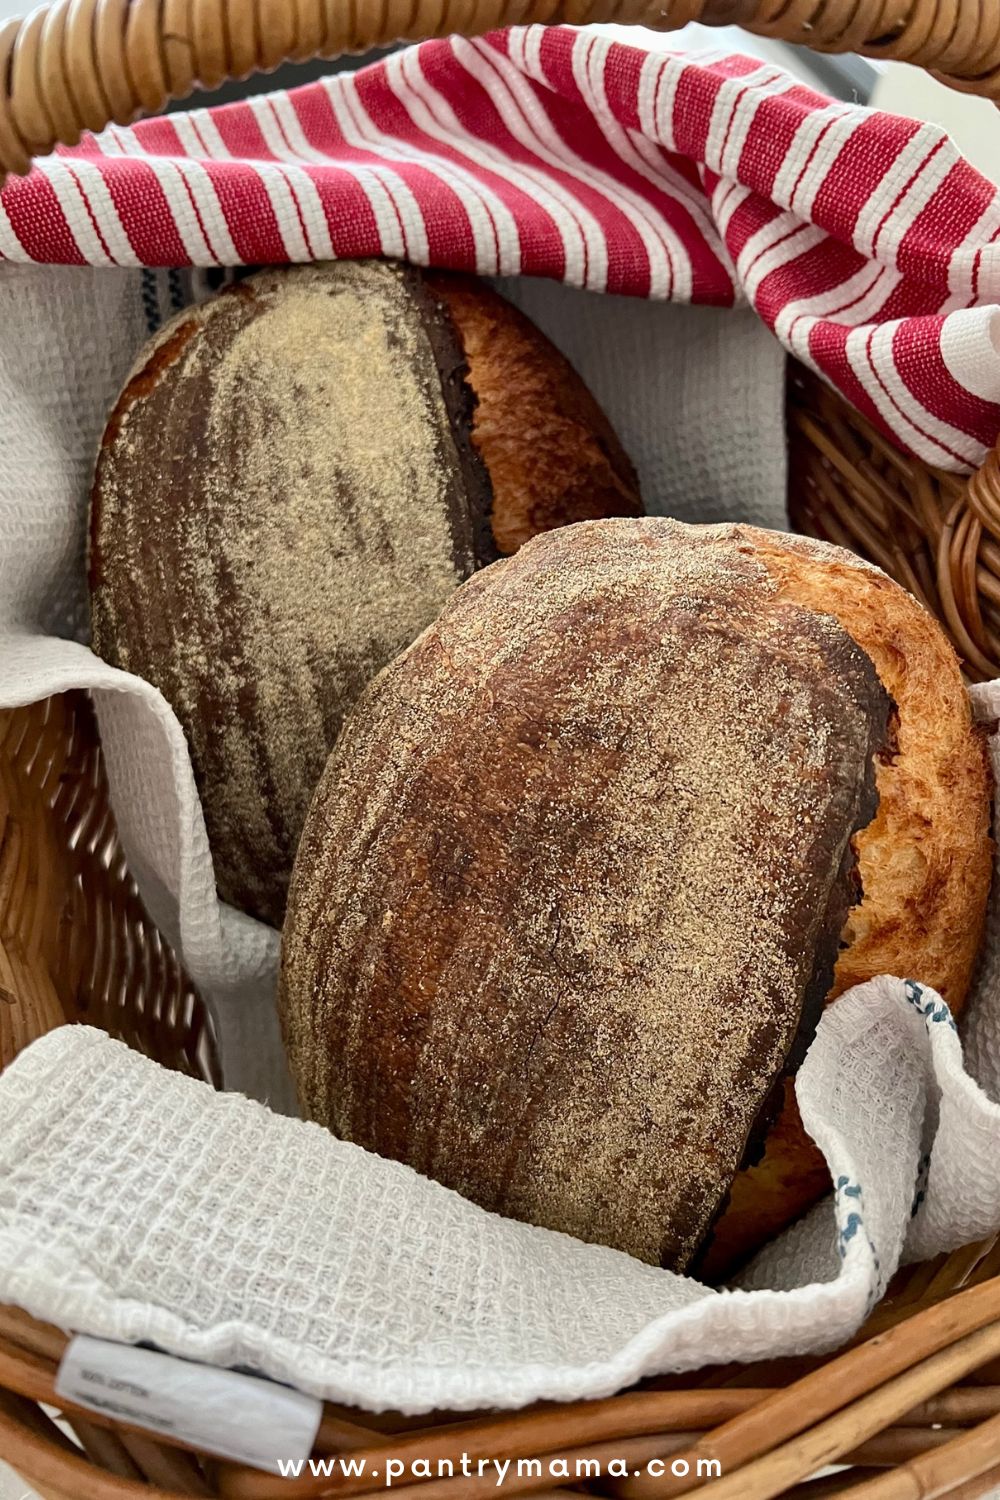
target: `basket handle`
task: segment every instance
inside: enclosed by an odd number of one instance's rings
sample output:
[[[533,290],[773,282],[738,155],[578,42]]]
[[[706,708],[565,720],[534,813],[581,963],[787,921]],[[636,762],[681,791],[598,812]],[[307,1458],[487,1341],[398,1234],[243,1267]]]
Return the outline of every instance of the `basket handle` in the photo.
[[[1000,6],[980,0],[58,0],[0,28],[0,187],[7,173],[26,173],[32,156],[47,154],[56,144],[75,145],[84,130],[100,131],[109,123],[127,124],[139,113],[159,113],[169,98],[184,98],[197,87],[214,88],[226,80],[272,70],[283,62],[335,57],[392,42],[455,34],[476,35],[508,24],[614,22],[640,24],[668,32],[696,19],[711,25],[739,24],[751,32],[829,52],[851,52],[921,64],[951,85],[1000,101]]]

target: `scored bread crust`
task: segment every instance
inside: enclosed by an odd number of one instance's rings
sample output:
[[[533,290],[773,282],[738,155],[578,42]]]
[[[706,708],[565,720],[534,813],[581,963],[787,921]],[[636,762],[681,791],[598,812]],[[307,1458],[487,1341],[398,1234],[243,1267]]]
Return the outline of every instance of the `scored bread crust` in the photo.
[[[965,1001],[981,941],[993,861],[990,821],[991,779],[984,740],[974,723],[958,660],[940,625],[912,595],[878,570],[837,547],[748,528],[739,528],[745,544],[766,567],[782,598],[808,610],[833,616],[868,656],[897,707],[896,751],[877,765],[878,811],[872,823],[855,837],[863,899],[848,915],[829,1002],[854,985],[882,974],[917,980],[937,990],[957,1015]],[[787,1080],[781,1113],[767,1136],[762,1160],[739,1174],[697,1270],[709,1281],[729,1274],[757,1248],[797,1218],[830,1188],[825,1160],[800,1123],[792,1082]]]

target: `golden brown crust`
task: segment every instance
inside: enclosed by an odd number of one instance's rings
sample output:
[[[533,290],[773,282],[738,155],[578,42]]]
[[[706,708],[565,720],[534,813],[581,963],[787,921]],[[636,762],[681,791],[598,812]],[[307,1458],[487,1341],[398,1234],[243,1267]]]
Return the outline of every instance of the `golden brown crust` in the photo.
[[[493,533],[499,553],[509,555],[535,534],[578,521],[643,513],[635,471],[605,414],[569,362],[521,312],[480,282],[458,275],[434,274],[427,279],[454,319],[469,366],[469,379],[479,401],[473,420],[473,439],[489,472],[493,490]]]
[[[863,901],[849,919],[831,998],[879,973],[913,977],[936,989],[957,1015],[964,1004],[981,941],[992,868],[990,829],[991,778],[984,739],[973,723],[969,699],[956,655],[939,624],[908,592],[886,576],[840,552],[835,558],[819,556],[800,543],[792,550],[769,542],[762,547],[767,565],[785,595],[804,607],[833,614],[873,662],[882,682],[898,706],[897,754],[878,769],[879,811],[872,825],[858,836]]]
[[[835,622],[782,599],[760,562],[730,528],[689,528],[664,520],[588,522],[548,534],[467,582],[425,634],[372,684],[348,720],[312,803],[293,877],[283,944],[281,1011],[291,1065],[305,1112],[350,1140],[408,1163],[492,1209],[684,1268],[712,1221],[784,1071],[801,1059],[827,992],[850,899],[851,837],[875,812],[874,751],[885,744],[891,706],[868,659]]]
[[[981,940],[992,867],[992,844],[989,833],[991,780],[983,740],[974,723],[956,655],[939,625],[912,596],[885,575],[838,549],[748,529],[744,535],[779,587],[780,595],[807,609],[833,615],[871,659],[897,707],[897,754],[878,765],[879,810],[872,824],[856,837],[863,899],[848,917],[830,1001],[853,985],[882,974],[916,978],[938,990],[957,1014],[965,1000]],[[761,1162],[736,1178],[727,1210],[717,1225],[700,1269],[708,1280],[726,1274],[773,1235],[800,1216],[830,1188],[823,1157],[804,1131],[789,1087],[781,1116],[769,1135]]]

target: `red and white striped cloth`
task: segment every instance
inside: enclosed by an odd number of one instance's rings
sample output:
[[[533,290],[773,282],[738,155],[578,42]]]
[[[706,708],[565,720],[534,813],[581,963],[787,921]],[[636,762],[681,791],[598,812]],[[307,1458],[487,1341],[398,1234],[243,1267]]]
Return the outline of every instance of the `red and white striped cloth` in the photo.
[[[29,179],[9,181],[0,198],[0,258],[93,265],[236,265],[384,254],[445,267],[556,278],[588,290],[717,305],[749,300],[788,350],[820,371],[881,429],[923,460],[960,472],[980,464],[1000,428],[1000,193],[962,158],[943,130],[824,98],[776,68],[742,56],[704,58],[631,46],[587,29],[530,27],[470,41],[458,38],[411,47],[359,72],[241,103],[113,128],[38,163]]]

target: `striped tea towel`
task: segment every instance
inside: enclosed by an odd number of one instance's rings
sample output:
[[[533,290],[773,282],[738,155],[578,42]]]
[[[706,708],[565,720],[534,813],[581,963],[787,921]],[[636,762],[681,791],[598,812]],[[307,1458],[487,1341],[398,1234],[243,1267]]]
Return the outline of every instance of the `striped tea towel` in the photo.
[[[877,426],[922,460],[960,472],[980,463],[1000,430],[1000,204],[997,190],[963,160],[942,129],[824,98],[772,65],[741,56],[694,57],[628,45],[592,30],[535,26],[471,40],[452,38],[404,50],[369,68],[251,101],[114,128],[38,164],[30,179],[9,182],[0,200],[0,256],[13,260],[108,266],[237,265],[382,254],[489,274],[546,276],[595,291],[728,307],[747,299],[787,349],[825,375]]]

